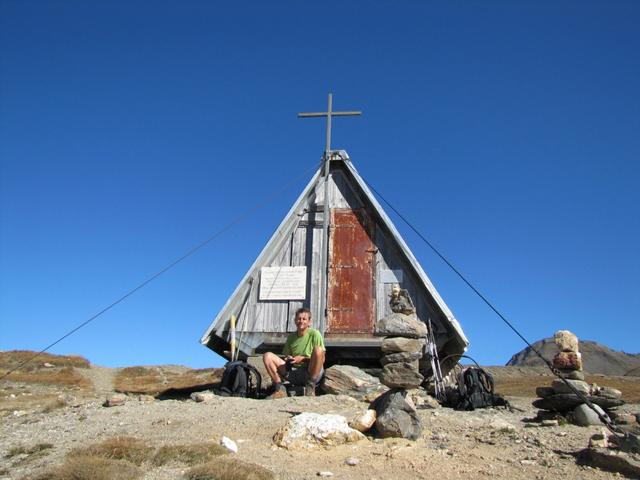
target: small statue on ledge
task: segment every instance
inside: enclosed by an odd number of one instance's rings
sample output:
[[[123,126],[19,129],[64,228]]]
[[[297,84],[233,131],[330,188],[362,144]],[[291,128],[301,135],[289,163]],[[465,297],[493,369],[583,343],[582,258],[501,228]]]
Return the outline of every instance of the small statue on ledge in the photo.
[[[401,289],[399,285],[395,284],[390,295],[390,304],[391,310],[395,313],[401,313],[406,315],[410,315],[415,313],[415,308],[413,303],[407,290],[405,289]]]

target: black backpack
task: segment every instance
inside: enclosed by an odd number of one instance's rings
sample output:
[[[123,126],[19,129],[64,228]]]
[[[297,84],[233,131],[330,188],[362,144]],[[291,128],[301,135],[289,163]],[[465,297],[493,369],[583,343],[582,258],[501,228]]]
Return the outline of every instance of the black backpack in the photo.
[[[255,367],[243,361],[233,361],[226,364],[218,394],[224,396],[228,396],[254,398],[258,398],[260,394],[261,384],[261,375]]]
[[[458,382],[459,400],[455,410],[474,410],[478,408],[483,408],[497,406],[508,406],[507,400],[494,393],[494,381],[492,375],[481,368],[476,366],[471,366],[464,369],[459,375],[457,380]]]

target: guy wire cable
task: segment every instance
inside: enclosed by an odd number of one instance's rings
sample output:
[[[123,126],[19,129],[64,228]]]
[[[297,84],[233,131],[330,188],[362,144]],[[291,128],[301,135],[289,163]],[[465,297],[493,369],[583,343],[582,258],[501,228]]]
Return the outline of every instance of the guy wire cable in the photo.
[[[11,369],[0,377],[1,380],[28,364],[57,344],[87,325],[135,293],[160,276],[207,245],[212,241],[238,224],[257,211],[263,208],[285,192],[291,186],[303,178],[307,176],[310,172],[318,169],[322,162],[306,170],[292,180],[286,183],[280,188],[272,191],[267,197],[246,210],[219,230],[203,241],[197,244],[182,255],[149,277],[145,280],[91,317],[86,320],[17,366]]]
[[[546,359],[540,353],[497,309],[446,257],[426,238],[384,197],[368,182],[363,178],[364,183],[411,229],[470,289],[496,314],[497,314],[510,329],[531,348],[531,349],[545,364],[555,376],[565,383],[566,386],[584,403],[595,412],[604,425],[613,433],[618,437],[629,438],[628,434],[612,423],[608,416],[602,414],[595,408],[593,404],[583,393],[579,391],[566,379],[560,375],[558,370]]]

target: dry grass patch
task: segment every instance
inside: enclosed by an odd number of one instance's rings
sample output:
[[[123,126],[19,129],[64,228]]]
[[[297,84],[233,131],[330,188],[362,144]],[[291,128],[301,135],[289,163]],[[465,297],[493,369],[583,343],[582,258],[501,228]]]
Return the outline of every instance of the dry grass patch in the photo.
[[[275,473],[261,466],[240,461],[236,459],[228,458],[221,458],[221,459],[202,465],[193,468],[186,472],[185,477],[190,480],[277,480]]]
[[[185,367],[143,367],[137,366],[122,369],[117,373],[114,383],[115,390],[122,393],[149,394],[154,395],[173,390],[204,389],[221,380],[222,376],[222,369],[189,369]]]
[[[92,387],[91,382],[83,376],[75,371],[73,367],[64,367],[60,368],[44,368],[26,371],[18,370],[10,374],[6,379],[13,382],[33,383],[63,387],[74,387],[81,390],[90,390]],[[0,368],[0,377],[10,370]]]
[[[143,472],[136,466],[126,461],[109,459],[92,456],[79,456],[68,458],[62,465],[48,470],[36,476],[27,477],[28,480],[131,480],[139,478]]]
[[[34,356],[36,352],[21,350],[12,351],[0,352],[0,377],[11,371],[0,391],[0,410],[7,410],[14,409],[21,410],[35,408],[39,404],[45,403],[45,410],[58,407],[55,401],[51,401],[62,390],[78,392],[92,392],[92,383],[75,369],[86,369],[90,367],[89,361],[83,357],[71,355],[61,355],[43,354],[24,366],[20,365]],[[33,391],[34,395],[21,395],[19,394]],[[11,393],[17,394],[14,398],[10,397]],[[54,397],[51,390],[56,392]],[[44,367],[45,363],[51,366]],[[26,386],[31,387],[25,391]]]
[[[12,447],[5,456],[6,459],[12,459],[12,467],[25,465],[32,462],[33,460],[47,456],[51,452],[49,452],[53,447],[53,445],[49,443],[39,443],[29,447],[21,446]]]
[[[171,445],[163,446],[157,449],[145,441],[134,437],[121,436],[108,439],[100,443],[73,450],[67,456],[72,457],[80,456],[85,457],[97,457],[114,460],[123,460],[139,466],[143,464],[151,464],[155,466],[160,466],[170,463],[180,463],[188,465],[194,465],[209,462],[215,458],[228,453],[228,450],[221,446],[213,443],[199,443],[183,445]]]
[[[152,460],[153,465],[160,466],[174,462],[190,465],[202,464],[210,461],[219,456],[229,453],[227,449],[217,444],[211,443],[196,443],[198,444],[180,445],[174,445],[164,446],[158,449]]]
[[[92,445],[88,447],[75,449],[69,453],[69,457],[97,457],[112,460],[124,460],[136,465],[140,465],[145,462],[149,461],[152,457],[155,449],[142,440],[132,437],[121,436],[108,439],[98,444]]]
[[[41,353],[34,360],[20,368],[18,371],[27,372],[31,372],[42,369],[47,369],[52,367],[44,367],[45,362],[56,367],[65,367],[86,368],[90,368],[90,363],[86,358],[75,355],[57,355],[46,353]],[[37,352],[25,350],[14,350],[8,351],[0,352],[0,369],[9,370],[18,367],[35,356]]]
[[[54,448],[53,444],[49,443],[39,443],[30,447],[22,446],[12,447],[8,452],[4,458],[10,458],[19,455],[25,454],[30,455]]]
[[[552,381],[552,377],[538,376],[524,376],[521,377],[494,378],[495,382],[495,389],[496,393],[507,396],[526,397],[536,397],[535,391],[538,386],[550,385]]]

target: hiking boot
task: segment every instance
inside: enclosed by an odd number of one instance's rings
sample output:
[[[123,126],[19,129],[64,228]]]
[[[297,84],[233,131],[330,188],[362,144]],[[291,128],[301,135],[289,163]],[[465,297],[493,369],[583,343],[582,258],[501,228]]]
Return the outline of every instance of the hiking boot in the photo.
[[[304,396],[315,397],[315,384],[313,383],[306,383],[304,387]]]
[[[287,397],[287,392],[285,387],[283,386],[278,386],[280,387],[276,387],[275,391],[271,395],[266,398],[270,399],[274,399],[285,398]]]

